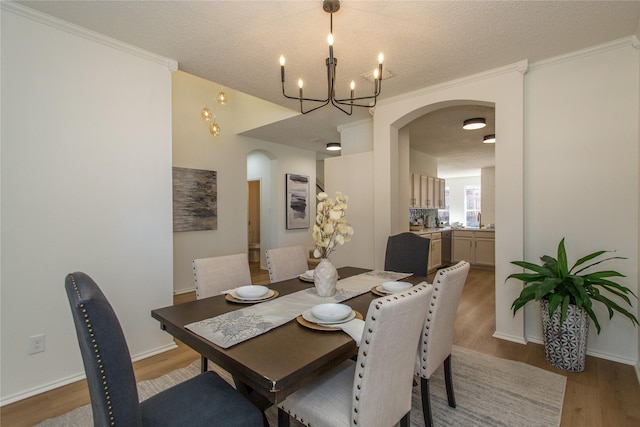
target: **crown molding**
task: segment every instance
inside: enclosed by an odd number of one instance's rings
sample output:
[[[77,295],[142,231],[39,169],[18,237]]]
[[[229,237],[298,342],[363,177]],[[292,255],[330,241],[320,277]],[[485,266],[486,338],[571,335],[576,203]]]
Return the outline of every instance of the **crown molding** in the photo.
[[[531,69],[536,69],[576,60],[582,58],[601,53],[629,46],[636,47],[634,43],[635,36],[631,36],[586,48],[572,52],[536,62],[531,64]]]
[[[97,43],[104,45],[158,64],[165,65],[170,72],[172,73],[178,70],[178,61],[161,56],[137,47],[103,35],[85,28],[62,20],[16,3],[12,1],[0,1],[0,8],[2,12],[10,12],[28,19]]]

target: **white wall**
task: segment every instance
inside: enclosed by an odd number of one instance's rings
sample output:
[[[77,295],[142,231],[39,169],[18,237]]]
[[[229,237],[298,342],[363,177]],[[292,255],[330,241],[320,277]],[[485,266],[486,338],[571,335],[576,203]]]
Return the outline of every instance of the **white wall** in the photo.
[[[610,44],[607,48],[589,50],[537,64],[531,68],[526,80],[525,174],[526,236],[525,259],[536,262],[543,253],[553,255],[561,238],[565,237],[569,260],[573,262],[586,254],[600,250],[617,250],[617,254],[629,260],[611,262],[607,268],[618,270],[628,277],[619,281],[638,293],[638,207],[639,79],[638,50],[633,48],[630,42]],[[588,353],[631,363],[638,360],[637,332],[625,317],[616,314],[610,321],[606,310],[594,303],[603,331],[599,336],[591,327]],[[527,336],[531,339],[541,340],[537,305],[530,304],[526,313]],[[637,301],[633,310],[637,314]]]
[[[481,168],[481,205],[482,221],[484,225],[495,224],[495,167]]]
[[[410,173],[416,173],[427,176],[437,177],[438,165],[438,159],[416,150],[410,149]]]
[[[66,28],[61,22],[22,12],[21,7],[3,2],[1,20],[2,42],[1,249],[1,399],[3,405],[81,378],[84,372],[64,286],[65,274],[80,270],[92,276],[101,287],[120,318],[132,355],[137,359],[173,345],[171,337],[160,330],[158,322],[149,316],[152,309],[172,304],[171,207],[171,70],[177,65],[172,61],[128,48],[91,33]],[[46,333],[46,351],[28,356],[28,336]]]
[[[374,216],[371,211],[374,195],[374,190],[371,185],[374,173],[373,168],[373,152],[358,153],[325,159],[326,193],[333,198],[338,190],[349,197],[348,206],[346,216],[348,223],[353,226],[354,234],[351,241],[337,248],[330,256],[331,261],[336,267],[347,266],[353,266],[373,269],[374,250],[373,241],[373,224]]]
[[[312,246],[311,229],[285,230],[285,173],[291,173],[310,176],[311,204],[315,206],[314,191],[316,161],[314,152],[245,137],[236,134],[247,129],[247,124],[260,125],[266,120],[279,120],[289,116],[291,111],[228,88],[224,89],[229,99],[227,106],[219,107],[214,98],[220,90],[220,85],[183,72],[176,72],[173,77],[173,166],[217,171],[218,229],[214,230],[183,232],[174,233],[173,259],[174,267],[174,290],[179,293],[194,289],[192,269],[192,259],[248,252],[247,241],[247,178],[262,180],[261,253],[269,248],[295,245]],[[221,128],[220,136],[214,137],[210,134],[206,123],[200,117],[200,111],[206,104],[213,111]],[[257,149],[269,159],[269,172],[247,170],[248,160]]]

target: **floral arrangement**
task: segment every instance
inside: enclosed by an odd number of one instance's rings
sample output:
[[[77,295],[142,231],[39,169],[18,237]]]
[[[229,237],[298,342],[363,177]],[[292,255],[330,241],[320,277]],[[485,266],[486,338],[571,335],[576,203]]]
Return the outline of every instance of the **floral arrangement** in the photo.
[[[315,245],[314,258],[327,258],[332,251],[335,250],[337,244],[342,245],[346,242],[350,241],[350,237],[354,234],[352,226],[348,224],[345,217],[345,213],[347,206],[348,197],[341,194],[341,192],[336,192],[335,200],[328,197],[327,193],[322,192],[317,195],[317,201],[316,218],[312,235]]]

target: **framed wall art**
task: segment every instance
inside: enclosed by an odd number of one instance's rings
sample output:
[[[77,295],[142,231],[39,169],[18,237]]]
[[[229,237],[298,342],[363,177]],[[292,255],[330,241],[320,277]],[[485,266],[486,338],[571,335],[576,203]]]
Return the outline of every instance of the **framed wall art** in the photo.
[[[286,174],[286,229],[302,229],[310,227],[309,202],[309,176],[293,174]]]
[[[173,167],[173,232],[207,230],[217,230],[217,171]]]

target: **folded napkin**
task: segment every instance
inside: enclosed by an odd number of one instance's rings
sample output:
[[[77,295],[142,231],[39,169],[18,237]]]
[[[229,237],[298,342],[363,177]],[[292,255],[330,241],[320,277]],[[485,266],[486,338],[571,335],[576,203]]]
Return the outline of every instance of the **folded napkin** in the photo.
[[[335,325],[330,325],[331,327],[335,326],[340,328],[352,337],[356,343],[357,346],[359,347],[363,333],[365,324],[363,320],[355,318],[347,322]]]

